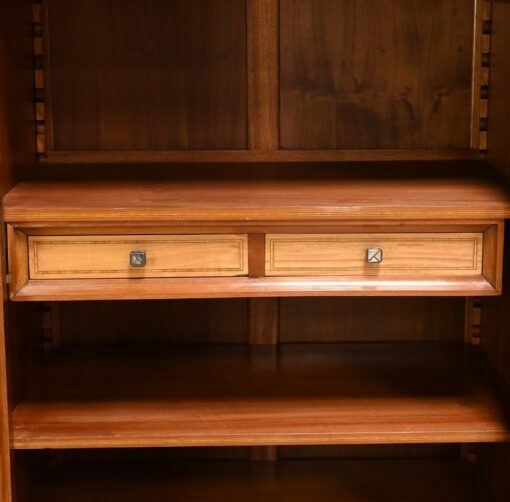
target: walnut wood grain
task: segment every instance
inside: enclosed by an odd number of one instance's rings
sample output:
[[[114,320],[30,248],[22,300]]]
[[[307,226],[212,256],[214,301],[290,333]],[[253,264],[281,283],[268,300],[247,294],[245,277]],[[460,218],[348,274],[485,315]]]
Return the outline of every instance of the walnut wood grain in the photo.
[[[492,497],[476,468],[456,459],[432,459],[404,460],[373,459],[369,460],[287,460],[274,463],[260,463],[255,466],[239,461],[193,461],[152,463],[120,460],[116,463],[78,462],[48,470],[34,502],[65,502],[69,501],[86,502],[102,497],[112,502],[137,502],[142,499],[222,502],[232,500],[279,502],[286,501],[298,502],[344,500],[351,502],[408,502],[410,497],[416,502],[492,502]]]
[[[80,346],[92,344],[141,343],[165,344],[174,343],[203,344],[246,343],[248,339],[248,299],[224,300],[204,299],[191,301],[185,300],[161,301],[122,301],[60,302],[59,307],[60,339],[62,345]],[[151,328],[147,329],[149,319]]]
[[[349,297],[339,298],[280,298],[280,343],[398,342],[411,342],[460,341],[464,339],[465,298],[354,298]],[[65,306],[76,304],[69,301]],[[92,324],[91,331],[96,327]]]
[[[476,276],[482,274],[483,233],[431,233],[417,234],[399,233],[375,234],[267,234],[266,239],[266,276],[308,276],[335,275],[393,277],[414,275],[418,277],[445,275]],[[367,258],[368,249],[380,249],[381,263],[368,263]]]
[[[287,343],[324,342],[441,341],[460,341],[464,340],[465,298],[401,298],[307,298],[269,299],[279,304],[279,308],[258,304],[252,310],[258,314],[249,318],[249,311],[255,299],[147,301],[118,301],[58,302],[58,308],[61,345],[133,343],[246,343],[249,339],[249,331],[253,330],[255,340]],[[151,330],[146,330],[146,319],[151,319]],[[275,323],[274,314],[280,315]]]
[[[99,236],[46,236],[28,237],[30,279],[37,280],[41,279],[120,278],[239,276],[248,275],[248,239],[246,235],[181,235]],[[137,250],[146,253],[146,265],[142,267],[130,267],[130,253]]]
[[[279,341],[279,298],[251,298],[249,301],[249,307],[248,340],[250,344],[259,344],[276,345]]]
[[[104,151],[157,150],[243,149],[247,147],[247,80],[246,47],[247,33],[246,2],[238,0],[179,0],[169,2],[162,0],[147,0],[141,9],[138,0],[77,0],[71,5],[65,0],[45,0],[48,20],[48,59],[52,62],[45,75],[52,96],[46,112],[51,115],[53,145],[49,145],[49,150],[95,150]]]
[[[48,171],[35,180],[21,183],[6,196],[4,202],[4,215],[7,222],[62,222],[175,221],[242,222],[279,221],[390,220],[428,219],[455,220],[502,218],[510,216],[510,192],[506,181],[484,164],[467,165],[446,163],[417,165],[400,165],[373,164],[354,166],[304,166],[294,171],[284,170],[279,174],[240,173],[234,168],[216,176],[185,178],[175,175],[152,174],[145,169],[133,169],[121,178],[112,177],[106,170],[83,170],[74,177],[65,171]]]
[[[265,233],[252,234],[254,233],[248,235],[248,251],[249,273],[250,277],[259,277],[265,275]]]
[[[474,27],[474,0],[436,0],[425,3],[420,0],[376,0],[369,7],[361,0],[280,0],[280,15],[281,146],[286,149],[455,148],[469,148],[471,131],[471,92]]]
[[[319,444],[481,442],[505,441],[510,437],[504,400],[476,360],[464,359],[460,345],[410,344],[299,345],[281,346],[276,359],[272,347],[237,346],[155,349],[132,348],[63,349],[46,356],[13,415],[13,446],[18,449],[91,447]]]
[[[247,0],[248,34],[247,60],[248,68],[248,142],[250,150],[276,151],[279,147],[279,125],[278,102],[279,85],[278,76],[278,2],[274,0]]]

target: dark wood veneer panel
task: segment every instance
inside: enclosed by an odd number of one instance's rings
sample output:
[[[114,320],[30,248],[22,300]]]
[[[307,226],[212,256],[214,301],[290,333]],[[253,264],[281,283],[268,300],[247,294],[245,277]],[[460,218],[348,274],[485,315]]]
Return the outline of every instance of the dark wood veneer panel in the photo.
[[[142,500],[169,500],[223,502],[227,500],[237,500],[275,502],[287,501],[300,502],[330,502],[336,500],[355,502],[406,502],[411,499],[415,502],[486,502],[493,500],[489,491],[480,478],[476,465],[449,459],[389,460],[300,460],[252,463],[238,461],[134,462],[83,462],[59,465],[47,473],[34,499],[35,502],[68,502],[88,502],[95,499],[113,502],[138,502]]]
[[[280,0],[281,146],[287,149],[459,148],[469,148],[474,11],[474,0],[315,0]]]
[[[245,343],[248,338],[248,304],[246,299],[231,300],[162,301],[112,302],[61,302],[59,308],[61,341],[63,345],[77,345],[95,343],[169,343]]]
[[[144,150],[245,149],[247,144],[246,75],[246,3],[241,0],[75,0],[46,0],[49,29],[49,56],[46,71],[50,68],[54,150]]]
[[[430,341],[462,341],[464,334],[464,298],[285,298],[280,299],[280,340],[285,343],[326,342]]]

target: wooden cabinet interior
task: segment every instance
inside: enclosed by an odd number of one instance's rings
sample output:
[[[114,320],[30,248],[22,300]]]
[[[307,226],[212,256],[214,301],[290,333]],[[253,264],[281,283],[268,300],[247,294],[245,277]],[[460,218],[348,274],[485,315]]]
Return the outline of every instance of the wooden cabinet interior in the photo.
[[[0,0],[0,193],[2,197],[2,302],[0,306],[0,502],[167,499],[186,500],[416,500],[509,502],[510,433],[509,252],[504,222],[510,217],[509,81],[510,3],[502,0],[299,0]],[[130,262],[133,251],[144,259]]]

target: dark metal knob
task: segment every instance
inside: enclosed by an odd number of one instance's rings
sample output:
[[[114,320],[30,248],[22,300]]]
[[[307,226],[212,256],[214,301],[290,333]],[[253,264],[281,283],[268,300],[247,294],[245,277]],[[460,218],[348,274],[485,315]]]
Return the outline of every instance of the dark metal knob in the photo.
[[[130,254],[130,266],[134,268],[141,268],[145,266],[146,264],[146,255],[145,251],[131,251]]]

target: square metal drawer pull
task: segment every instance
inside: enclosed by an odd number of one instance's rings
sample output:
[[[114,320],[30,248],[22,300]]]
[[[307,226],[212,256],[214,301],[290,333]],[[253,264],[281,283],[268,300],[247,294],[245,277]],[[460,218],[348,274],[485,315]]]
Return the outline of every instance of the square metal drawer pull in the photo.
[[[145,266],[146,264],[146,255],[145,251],[131,251],[130,254],[130,266],[134,268],[141,268]]]
[[[366,258],[368,263],[375,264],[381,263],[383,260],[383,252],[382,248],[368,248],[366,251]]]

